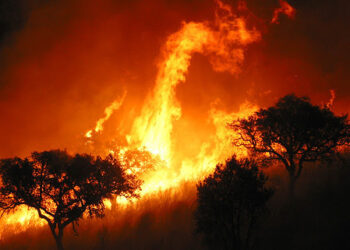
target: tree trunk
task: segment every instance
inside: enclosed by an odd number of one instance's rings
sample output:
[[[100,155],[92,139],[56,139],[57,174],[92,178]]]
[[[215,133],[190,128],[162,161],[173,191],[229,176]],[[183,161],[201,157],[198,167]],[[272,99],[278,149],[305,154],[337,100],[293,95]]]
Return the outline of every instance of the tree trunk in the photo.
[[[298,164],[299,165],[295,165],[293,161],[292,164],[291,169],[289,172],[289,179],[290,177],[289,184],[289,196],[291,203],[295,198],[295,184],[301,173],[303,168],[303,162],[301,159]],[[298,167],[295,167],[296,166]]]
[[[51,230],[55,240],[56,244],[57,250],[64,250],[63,243],[63,229],[58,229],[58,235],[56,232],[54,228],[52,226]]]
[[[290,175],[289,178],[289,183],[288,192],[290,201],[293,201],[295,197],[295,183],[297,179],[294,175]]]
[[[55,238],[56,242],[57,250],[64,250],[62,239],[62,237],[59,237],[59,236]]]

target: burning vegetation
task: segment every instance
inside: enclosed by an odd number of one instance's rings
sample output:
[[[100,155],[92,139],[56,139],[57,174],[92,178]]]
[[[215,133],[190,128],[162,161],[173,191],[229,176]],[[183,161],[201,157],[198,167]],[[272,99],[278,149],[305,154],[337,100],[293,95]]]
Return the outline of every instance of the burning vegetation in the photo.
[[[3,43],[15,45],[2,49],[2,54],[9,64],[1,67],[3,79],[14,84],[0,88],[5,97],[0,107],[6,119],[28,104],[33,111],[33,117],[24,115],[16,126],[23,127],[30,121],[36,138],[27,137],[23,134],[7,133],[2,141],[8,143],[8,148],[2,145],[0,205],[2,211],[0,237],[2,248],[23,248],[48,249],[56,243],[58,249],[153,249],[267,249],[282,247],[266,241],[274,238],[265,229],[277,228],[284,215],[299,218],[302,208],[300,188],[310,182],[303,177],[309,166],[329,165],[348,166],[347,147],[350,141],[350,127],[347,115],[336,115],[336,111],[349,112],[345,106],[335,111],[337,86],[321,86],[324,91],[314,95],[312,86],[314,68],[299,70],[304,58],[283,62],[283,53],[277,54],[270,46],[266,56],[262,54],[268,43],[276,43],[270,34],[278,30],[286,37],[283,25],[289,27],[298,20],[298,12],[291,1],[267,1],[266,6],[248,1],[194,1],[190,3],[170,1],[136,1],[115,3],[105,0],[97,7],[90,0],[77,15],[70,13],[83,4],[77,0],[72,4],[67,1],[60,3],[32,2],[24,29]],[[67,23],[61,23],[48,19],[60,40],[51,42],[53,34],[38,24],[44,23],[47,14],[55,14]],[[36,50],[44,52],[33,55],[27,48],[35,47],[33,38],[29,45],[22,41],[37,34],[38,42],[48,44]],[[276,80],[283,71],[290,72],[284,79],[287,86],[281,91],[280,83],[273,86],[266,82]],[[132,12],[135,16],[145,13],[145,20],[135,20],[135,27],[130,27],[129,17]],[[326,104],[314,105],[308,97],[299,97],[288,92],[312,96],[313,101]],[[201,6],[194,16],[190,10],[188,16],[183,6],[190,9]],[[34,242],[16,243],[16,238],[23,237]],[[146,19],[152,27],[149,35],[143,23]],[[162,17],[173,21],[167,25],[158,22]],[[51,90],[47,80],[53,80],[52,86],[63,86]],[[153,17],[152,7],[160,11],[159,16]],[[340,94],[340,103],[347,103],[348,99]],[[36,98],[49,95],[43,104]],[[121,62],[116,61],[113,51],[122,57]],[[276,202],[286,193],[290,194],[284,201]],[[39,94],[35,86],[36,82],[43,92]],[[279,169],[282,165],[287,171],[287,176]],[[36,112],[43,114],[42,118],[35,118]],[[175,8],[166,18],[168,8]],[[11,131],[9,122],[3,129]],[[289,228],[294,225],[288,223],[282,227]],[[339,173],[350,174],[343,168]],[[19,104],[10,105],[15,98]],[[287,205],[292,212],[283,211]],[[299,81],[307,87],[295,85]],[[327,173],[319,174],[321,180]],[[330,90],[331,98],[325,96]],[[10,9],[17,6],[5,5]],[[344,183],[344,190],[350,190]]]

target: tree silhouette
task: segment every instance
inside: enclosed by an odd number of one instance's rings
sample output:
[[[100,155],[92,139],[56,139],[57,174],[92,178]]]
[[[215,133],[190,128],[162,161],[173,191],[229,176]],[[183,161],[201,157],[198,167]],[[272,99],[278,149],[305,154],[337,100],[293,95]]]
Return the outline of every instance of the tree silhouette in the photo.
[[[302,171],[305,162],[312,162],[320,160],[329,159],[338,147],[349,143],[350,127],[347,119],[347,115],[341,116],[337,116],[326,106],[323,107],[312,105],[307,97],[297,97],[292,94],[282,98],[273,106],[266,109],[261,109],[253,115],[246,119],[242,119],[232,123],[230,126],[240,134],[240,138],[234,142],[237,145],[243,145],[252,152],[263,154],[268,160],[276,160],[281,161],[289,174],[290,179],[289,188],[290,197],[293,198],[294,194],[295,183]]]
[[[244,249],[253,249],[255,240],[254,235],[259,218],[266,210],[266,203],[273,193],[272,189],[266,187],[265,184],[267,179],[262,172],[259,171],[256,163],[248,160],[237,161],[234,157],[227,161],[225,165],[217,165],[214,173],[212,174],[197,185],[197,198],[198,206],[194,214],[196,223],[196,232],[203,234],[206,245],[211,249],[235,249],[239,250]]]
[[[0,165],[1,184],[0,193],[0,208],[5,212],[12,211],[21,205],[25,205],[36,210],[40,218],[46,220],[50,228],[58,249],[63,249],[63,234],[64,228],[70,224],[74,227],[78,220],[82,218],[85,212],[90,216],[102,217],[104,214],[104,206],[103,199],[110,198],[115,195],[122,195],[128,197],[136,196],[135,191],[139,186],[139,182],[132,176],[127,176],[115,158],[109,156],[104,159],[84,154],[78,154],[71,156],[64,151],[56,150],[52,151],[36,152],[32,153],[31,157],[23,159],[19,158],[14,158],[1,160]]]

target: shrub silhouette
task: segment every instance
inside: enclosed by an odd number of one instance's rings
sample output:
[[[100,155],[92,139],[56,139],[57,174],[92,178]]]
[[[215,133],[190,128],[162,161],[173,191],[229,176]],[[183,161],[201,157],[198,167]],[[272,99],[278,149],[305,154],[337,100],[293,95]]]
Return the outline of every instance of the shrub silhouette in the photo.
[[[248,160],[237,161],[234,157],[227,161],[225,165],[217,165],[214,173],[212,174],[197,185],[197,197],[198,207],[194,214],[196,225],[196,232],[203,235],[203,240],[210,249],[251,249],[254,247],[255,237],[254,232],[258,224],[259,218],[266,211],[266,203],[273,193],[272,189],[266,187],[265,184],[267,179],[263,173],[259,171],[256,163]]]
[[[63,236],[64,228],[70,224],[74,227],[78,220],[82,218],[86,211],[89,216],[103,217],[104,213],[104,205],[103,200],[106,198],[112,198],[113,195],[122,195],[128,197],[135,196],[135,190],[139,187],[139,182],[131,176],[125,175],[117,160],[110,156],[104,159],[84,154],[78,154],[71,156],[64,151],[56,150],[51,151],[37,152],[32,153],[31,157],[23,159],[19,158],[14,158],[1,160],[0,165],[1,186],[0,191],[0,208],[4,212],[8,212],[12,211],[22,204],[36,210],[40,218],[46,220],[50,228],[58,249],[63,249]]]

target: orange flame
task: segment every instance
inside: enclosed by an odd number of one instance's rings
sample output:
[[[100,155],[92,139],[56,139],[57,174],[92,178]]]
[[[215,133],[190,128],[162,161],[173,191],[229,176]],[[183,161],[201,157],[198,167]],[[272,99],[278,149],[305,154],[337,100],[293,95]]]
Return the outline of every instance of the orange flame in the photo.
[[[218,9],[215,22],[211,24],[207,22],[195,23],[196,22],[183,23],[181,30],[171,35],[168,39],[163,50],[164,59],[159,65],[159,69],[154,90],[148,98],[140,116],[135,119],[131,132],[128,136],[130,145],[135,145],[139,148],[143,148],[158,156],[165,162],[159,165],[145,178],[142,188],[142,194],[148,193],[176,186],[183,181],[196,180],[212,169],[218,161],[223,161],[233,153],[230,136],[232,135],[226,124],[235,117],[239,117],[243,114],[247,115],[256,110],[247,105],[243,107],[238,114],[228,114],[214,108],[210,113],[211,121],[216,128],[216,135],[198,148],[200,153],[194,159],[177,159],[173,151],[172,131],[173,127],[173,122],[181,117],[181,107],[175,96],[175,89],[178,84],[185,81],[193,53],[201,53],[209,56],[210,61],[215,71],[227,71],[233,74],[238,73],[244,58],[244,53],[246,46],[260,39],[260,33],[254,29],[247,29],[244,18],[236,16],[233,12],[231,7],[217,0]],[[174,160],[180,161],[180,166],[175,166]]]
[[[46,222],[38,217],[37,212],[35,209],[24,207],[26,206],[21,206],[14,211],[14,212],[2,217],[1,219],[0,240],[8,233],[14,234],[23,232],[27,230],[29,228],[37,227],[45,225]]]
[[[247,29],[243,18],[239,18],[234,15],[230,6],[217,1],[219,9],[226,11],[224,16],[216,15],[216,21],[213,28],[210,28],[208,23],[183,23],[182,29],[169,37],[163,52],[164,56],[164,61],[160,63],[155,88],[142,111],[141,116],[135,120],[130,136],[132,143],[137,143],[151,152],[160,156],[161,158],[169,163],[173,157],[171,153],[171,134],[173,121],[181,117],[181,109],[175,97],[175,87],[181,82],[185,81],[191,58],[194,52],[208,54],[215,71],[228,71],[233,74],[239,72],[239,67],[244,59],[244,47],[247,45],[260,39],[260,33],[255,30],[249,30]]]
[[[117,154],[121,159],[122,164],[132,164],[133,161],[126,163],[129,151],[136,150],[150,152],[154,159],[159,158],[152,168],[142,174],[143,182],[141,196],[177,186],[184,181],[195,181],[212,171],[216,164],[223,161],[234,153],[241,157],[247,153],[242,149],[235,148],[231,145],[232,137],[236,136],[227,125],[231,120],[248,116],[258,109],[247,102],[242,104],[238,112],[229,113],[218,108],[219,101],[214,102],[209,113],[209,121],[213,126],[213,130],[207,132],[211,135],[203,137],[204,144],[196,145],[198,153],[195,157],[179,159],[173,150],[173,122],[181,118],[181,107],[179,102],[176,98],[175,91],[179,83],[184,82],[194,53],[200,53],[207,56],[214,70],[220,72],[226,71],[232,74],[238,74],[244,59],[246,47],[250,44],[260,40],[260,32],[253,28],[248,30],[245,18],[235,14],[230,6],[217,0],[217,9],[215,22],[184,22],[181,29],[168,37],[167,41],[162,50],[162,60],[159,64],[154,89],[147,99],[139,117],[134,120],[130,133],[125,135],[128,145],[117,152],[111,149],[107,151]],[[97,121],[95,128],[88,131],[84,137],[92,140],[95,132],[103,133],[103,125],[115,111],[121,107],[126,95],[126,91],[123,96],[105,109],[105,116]],[[23,221],[30,223],[34,221],[41,221],[35,213],[23,211],[22,210],[9,217],[9,224]],[[147,155],[139,154],[146,157],[144,162],[134,165],[131,171],[138,171],[153,161]],[[285,11],[286,6],[276,13],[278,18],[279,13]],[[111,207],[111,203],[106,200],[106,207]],[[25,230],[27,227],[24,223],[21,229]],[[127,201],[118,199],[119,204]],[[30,217],[23,217],[26,213]]]
[[[125,91],[122,97],[114,101],[113,102],[112,104],[105,108],[105,111],[104,109],[105,116],[97,121],[95,128],[93,130],[89,130],[85,135],[86,138],[91,138],[92,136],[92,131],[99,132],[103,131],[103,126],[104,122],[108,120],[113,113],[115,111],[119,109],[123,103],[127,92]]]
[[[335,91],[331,89],[330,92],[331,97],[330,98],[326,105],[326,107],[328,107],[330,109],[333,107],[336,96]]]
[[[279,0],[280,6],[280,8],[275,9],[273,17],[271,21],[271,23],[279,24],[279,17],[282,13],[286,15],[291,19],[295,17],[296,11],[290,4],[283,0]]]

